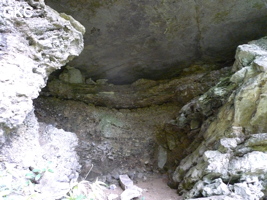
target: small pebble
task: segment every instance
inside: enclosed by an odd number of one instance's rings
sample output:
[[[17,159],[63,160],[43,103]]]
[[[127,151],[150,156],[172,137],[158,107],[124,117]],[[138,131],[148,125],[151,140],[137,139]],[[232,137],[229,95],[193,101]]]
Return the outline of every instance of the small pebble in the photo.
[[[113,184],[109,186],[110,191],[111,190],[114,190],[118,187],[114,184]]]

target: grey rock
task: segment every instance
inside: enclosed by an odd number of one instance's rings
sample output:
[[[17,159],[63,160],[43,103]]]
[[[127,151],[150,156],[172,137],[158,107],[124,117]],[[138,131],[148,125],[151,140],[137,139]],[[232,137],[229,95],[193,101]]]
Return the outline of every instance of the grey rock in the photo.
[[[137,175],[138,180],[139,179],[142,179],[144,176],[144,174],[139,172]]]
[[[206,197],[218,195],[224,195],[226,196],[230,194],[231,193],[228,187],[225,183],[223,183],[222,179],[218,178],[220,179],[215,179],[211,184],[204,186],[202,193],[203,196]]]
[[[256,58],[254,61],[253,65],[256,69],[257,70],[260,72],[266,72],[267,70],[267,63],[266,65],[267,61],[267,57],[259,57],[261,58]]]
[[[219,77],[229,74],[230,68],[225,68],[218,70],[211,70],[208,68],[215,66],[204,67],[204,65],[199,65],[203,72],[196,74],[191,74],[185,78],[183,77],[170,80],[163,80],[155,81],[143,79],[137,81],[130,85],[121,85],[107,84],[107,79],[97,80],[97,83],[83,84],[73,84],[69,83],[69,74],[67,70],[60,74],[61,80],[55,78],[48,82],[46,93],[46,95],[55,96],[61,98],[84,102],[90,104],[103,106],[111,108],[122,109],[142,108],[154,105],[161,105],[167,102],[177,103],[179,106],[183,101],[184,103],[205,92],[212,86],[216,84]],[[64,76],[66,76],[66,81],[62,81]],[[108,133],[105,137],[111,137]],[[216,66],[215,69],[220,67]]]
[[[63,18],[54,10],[47,6],[33,7],[32,16],[27,18],[15,17],[7,18],[2,15],[3,9],[10,8],[17,6],[30,6],[27,1],[6,1],[5,3],[1,2],[0,10],[1,14],[0,27],[1,32],[0,47],[1,51],[0,76],[0,92],[1,96],[0,113],[0,157],[4,156],[4,165],[12,171],[16,172],[14,176],[12,174],[12,184],[17,186],[7,198],[10,199],[22,199],[27,198],[32,195],[33,191],[38,191],[38,195],[37,199],[57,199],[61,198],[68,192],[70,182],[76,182],[78,178],[77,173],[80,169],[80,167],[75,149],[78,143],[78,139],[74,133],[70,132],[66,132],[53,126],[38,122],[34,113],[34,109],[32,100],[38,97],[40,91],[45,85],[49,75],[54,71],[58,69],[80,54],[83,49],[83,32],[79,29],[83,26],[70,17],[68,18]],[[32,172],[28,169],[38,169],[42,171],[38,184],[33,184],[31,189],[24,186],[25,174]],[[23,191],[15,191],[20,188],[24,188]],[[13,191],[17,192],[21,195],[13,194]],[[17,166],[8,165],[10,162]],[[77,24],[74,28],[73,24]],[[16,185],[21,183],[24,185]]]
[[[239,176],[243,175],[256,174],[260,175],[260,174],[265,176],[265,175],[267,172],[266,166],[267,158],[267,153],[257,151],[253,151],[244,155],[243,157],[236,157],[236,158],[231,160],[229,164],[229,173],[231,176],[235,176],[239,174],[241,174]]]
[[[44,87],[50,73],[59,68],[80,54],[83,48],[83,36],[81,32],[72,26],[71,22],[59,16],[59,14],[48,6],[44,9],[40,9],[45,13],[46,17],[40,17],[38,13],[38,9],[33,9],[33,16],[22,21],[19,17],[13,19],[3,18],[7,23],[4,27],[5,31],[1,34],[1,40],[8,42],[8,49],[2,49],[7,52],[2,55],[0,67],[0,92],[1,96],[0,115],[0,124],[10,128],[14,128],[23,122],[27,115],[32,109],[32,100],[38,97],[40,90]],[[11,7],[27,5],[26,1],[9,1],[10,4],[1,6],[1,9],[5,9],[7,6]],[[0,30],[4,26],[0,24]],[[64,34],[64,39],[61,38]],[[21,24],[18,26],[14,24]]]
[[[236,195],[242,196],[242,197],[244,200],[259,199],[264,196],[264,194],[261,190],[263,189],[262,185],[260,184],[258,180],[252,184],[246,183],[248,182],[238,183],[234,184],[234,191]]]
[[[121,186],[123,190],[127,190],[125,189],[132,187],[134,185],[132,180],[127,176],[129,175],[120,175],[119,177],[119,181]]]
[[[158,167],[162,169],[163,169],[163,168],[167,161],[167,150],[165,149],[161,146],[159,146],[158,149]]]
[[[80,70],[74,68],[69,66],[67,66],[63,72],[63,73],[60,74],[59,79],[65,82],[77,84],[82,83],[84,83],[84,78]]]
[[[221,140],[220,138],[220,143],[218,149],[221,153],[226,153],[230,151],[232,151],[237,147],[238,143],[238,141],[241,139],[237,138],[222,138]]]
[[[111,174],[112,178],[117,179],[115,180],[119,180],[120,175],[118,171],[117,170],[113,170],[113,172]]]
[[[130,179],[134,180],[136,175],[136,172],[133,170],[131,170],[128,174],[128,175],[130,178]]]
[[[217,113],[211,114],[209,118],[203,122],[199,132],[195,133],[202,137],[196,137],[194,142],[190,145],[196,145],[191,154],[182,160],[173,175],[173,179],[179,183],[178,190],[183,193],[184,198],[194,198],[199,196],[201,192],[208,197],[203,199],[253,199],[258,200],[263,197],[262,191],[266,190],[266,149],[266,133],[267,129],[266,122],[266,107],[267,103],[266,98],[267,89],[265,69],[265,59],[267,52],[267,38],[265,37],[260,39],[238,47],[236,54],[236,60],[232,70],[236,72],[227,80],[230,80],[227,91],[219,84],[198,98],[193,100],[182,108],[178,121],[177,125],[183,128],[192,120],[201,114],[208,117],[210,112],[207,102],[213,102],[211,99],[217,100],[217,97],[224,98],[223,103]],[[202,142],[196,142],[201,138]],[[214,184],[212,180],[218,181]]]
[[[158,0],[150,1],[123,1],[119,0],[115,1],[103,0],[98,3],[88,0],[83,1],[61,0],[46,0],[46,3],[60,12],[69,13],[86,26],[87,31],[85,35],[85,49],[79,58],[74,60],[71,65],[83,70],[86,75],[94,80],[102,78],[107,79],[114,83],[130,83],[141,78],[146,78],[161,79],[178,74],[192,61],[204,58],[209,61],[228,60],[233,58],[236,46],[250,40],[264,36],[267,32],[263,27],[266,27],[267,23],[265,19],[266,13],[266,7],[264,1],[260,0],[248,1],[239,0],[209,1],[211,0],[165,1]]]
[[[244,145],[245,146],[251,147],[252,146],[263,146],[263,147],[267,145],[267,133],[261,133],[259,134],[255,134],[251,135],[249,139],[247,139]]]
[[[228,154],[223,154],[218,151],[206,151],[203,156],[203,160],[207,163],[207,165],[205,169],[205,172],[211,174],[209,173],[216,175],[222,176],[227,174],[228,171],[227,170],[229,162],[230,155]]]
[[[114,190],[118,187],[114,184],[111,184],[109,187],[110,190]]]

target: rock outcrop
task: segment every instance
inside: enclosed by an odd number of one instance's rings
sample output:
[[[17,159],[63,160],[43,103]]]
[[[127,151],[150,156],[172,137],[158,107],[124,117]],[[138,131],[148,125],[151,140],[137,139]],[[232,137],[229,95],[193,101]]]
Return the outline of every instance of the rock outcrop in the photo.
[[[176,168],[172,178],[178,185],[178,191],[187,199],[231,199],[260,200],[267,191],[267,132],[267,37],[239,46],[236,53],[236,60],[229,75],[229,69],[210,65],[186,65],[186,60],[204,59],[225,60],[231,53],[233,46],[241,41],[265,33],[257,28],[267,24],[261,17],[266,16],[266,9],[263,1],[223,1],[221,8],[216,1],[149,1],[145,2],[107,1],[90,1],[89,7],[78,7],[87,0],[79,2],[63,1],[66,6],[73,4],[70,8],[78,9],[79,15],[89,22],[88,40],[85,52],[87,64],[83,66],[85,56],[72,64],[79,69],[68,66],[63,70],[52,75],[47,87],[42,92],[42,96],[35,101],[36,109],[34,113],[33,101],[47,83],[49,75],[81,53],[83,46],[84,27],[70,16],[63,14],[59,14],[48,6],[30,1],[0,1],[0,177],[0,194],[16,200],[35,196],[37,200],[60,199],[70,188],[70,183],[76,182],[80,172],[86,179],[89,171],[92,177],[104,175],[105,180],[118,179],[119,175],[118,168],[132,178],[145,178],[143,173],[157,171],[156,167],[162,170]],[[164,78],[168,78],[170,74],[182,76],[169,80],[135,80],[140,77],[162,78],[161,73],[165,69]],[[250,28],[238,31],[229,39],[220,36],[232,33],[244,24]],[[115,83],[132,82],[128,85],[112,85],[105,79],[92,80],[89,75],[93,78],[108,78]],[[12,7],[22,7],[23,13],[13,12]],[[212,11],[215,3],[219,10]],[[61,1],[54,2],[50,4],[59,5]],[[108,12],[116,10],[114,15]],[[246,18],[242,12],[247,12]],[[111,21],[118,20],[120,24]],[[240,37],[240,31],[245,34]],[[27,186],[22,185],[27,180]],[[220,34],[213,34],[217,30]],[[177,116],[177,120],[170,120]],[[204,13],[211,12],[209,16]]]
[[[88,31],[85,36],[85,49],[80,56],[71,63],[71,65],[79,68],[87,78],[98,79],[109,79],[110,83],[122,84],[131,83],[141,78],[150,79],[164,79],[176,76],[180,74],[181,70],[196,60],[203,59],[210,61],[225,61],[233,59],[236,47],[251,40],[260,38],[267,34],[267,20],[266,22],[267,9],[264,0],[255,0],[251,1],[237,0],[225,0],[221,1],[201,0],[148,0],[144,1],[106,0],[46,0],[47,4],[59,11],[72,15],[84,25]]]
[[[230,68],[218,69],[220,67],[204,64],[191,66],[188,70],[184,72],[184,77],[177,78],[170,80],[164,80],[158,81],[141,79],[129,85],[118,85],[108,84],[105,80],[89,81],[84,79],[76,69],[69,67],[59,74],[52,76],[46,87],[42,92],[40,97],[34,101],[36,115],[40,121],[51,124],[70,132],[75,132],[79,138],[80,143],[77,149],[80,159],[82,165],[81,176],[84,177],[93,165],[94,166],[88,178],[89,179],[99,176],[105,176],[108,181],[110,181],[115,172],[125,173],[136,179],[139,173],[140,178],[145,177],[141,173],[172,167],[174,169],[175,163],[185,156],[183,153],[177,153],[184,150],[191,140],[185,133],[176,134],[175,126],[168,122],[175,118],[183,104],[202,94],[217,83],[218,79],[222,76],[227,76],[230,72]],[[191,75],[192,72],[196,73]]]
[[[188,149],[192,153],[181,161],[172,178],[179,183],[178,190],[183,194],[186,199],[190,198],[205,197],[199,199],[261,199],[266,191],[266,176],[267,140],[266,133],[267,129],[266,125],[267,115],[266,107],[267,103],[266,98],[267,87],[266,82],[267,78],[266,74],[267,64],[267,37],[260,39],[238,47],[236,54],[236,60],[233,68],[234,74],[224,81],[219,83],[199,98],[192,101],[181,109],[180,114],[176,121],[177,126],[182,129],[187,126],[193,121],[199,121],[201,125],[198,132],[194,134],[195,140]]]
[[[58,13],[49,7],[42,4],[35,3],[31,4],[25,1],[1,1],[0,4],[0,149],[1,193],[0,197],[8,196],[12,199],[21,199],[34,196],[35,199],[57,199],[62,197],[69,189],[69,182],[77,180],[79,167],[78,157],[74,149],[78,142],[77,136],[73,133],[63,131],[49,125],[38,123],[33,111],[33,105],[32,100],[38,97],[40,91],[45,86],[49,75],[55,70],[59,68],[80,54],[83,48],[83,35],[85,31],[84,27],[68,15]],[[29,187],[25,186],[25,181],[27,181]]]
[[[5,7],[16,7],[31,6],[25,2],[18,2],[6,1],[10,4],[5,4],[3,0],[1,7],[1,19],[0,24],[1,36],[0,43],[1,47],[0,80],[1,85],[0,92],[1,96],[0,113],[0,125],[12,128],[22,123],[26,116],[32,109],[32,99],[37,98],[40,91],[46,85],[46,81],[50,73],[64,65],[76,56],[80,54],[83,48],[83,38],[84,28],[73,19],[62,14],[61,18],[59,14],[48,6],[44,9],[40,9],[32,10],[32,16],[27,18],[18,16],[8,18],[3,15]]]

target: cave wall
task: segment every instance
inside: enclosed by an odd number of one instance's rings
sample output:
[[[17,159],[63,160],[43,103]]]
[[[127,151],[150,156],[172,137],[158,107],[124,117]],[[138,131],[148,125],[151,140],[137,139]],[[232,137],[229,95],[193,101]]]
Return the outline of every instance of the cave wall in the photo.
[[[40,91],[46,84],[49,74],[62,66],[80,54],[83,48],[83,34],[85,30],[83,26],[76,21],[70,16],[64,14],[60,15],[56,11],[45,5],[36,3],[30,4],[30,1],[0,1],[0,175],[0,181],[1,185],[0,190],[0,198],[7,199],[54,199],[58,199],[66,195],[69,189],[69,182],[78,180],[78,172],[80,168],[77,154],[74,150],[78,143],[78,137],[73,133],[64,131],[43,123],[39,123],[33,111],[34,110],[32,100],[38,97]],[[19,9],[19,14],[11,16],[15,8]],[[23,12],[23,8],[27,8],[27,17]],[[53,170],[54,173],[49,173],[48,170]],[[11,12],[7,16],[7,9]],[[36,170],[35,176],[33,170]],[[30,177],[26,175],[33,175]]]
[[[261,0],[223,0],[140,0],[136,1],[126,0],[79,0],[75,1],[69,0],[46,0],[47,4],[60,12],[64,12],[71,15],[81,22],[87,29],[85,36],[85,48],[81,55],[69,64],[75,67],[80,68],[87,78],[100,79],[108,79],[113,83],[131,83],[140,78],[157,79],[169,78],[179,75],[182,69],[196,60],[205,60],[211,62],[233,60],[235,50],[238,45],[263,36],[267,33],[267,24],[266,20],[267,10],[265,3]]]
[[[202,65],[194,65],[190,68],[196,74],[184,75],[184,77],[167,80],[156,81],[152,80],[141,79],[129,85],[114,85],[101,80],[86,82],[79,74],[77,70],[69,67],[56,76],[51,76],[46,88],[42,91],[40,97],[34,101],[35,108],[35,112],[39,120],[48,124],[52,124],[59,128],[76,133],[79,139],[79,144],[77,150],[82,168],[80,175],[84,178],[91,168],[90,175],[86,177],[90,180],[96,177],[100,177],[110,183],[116,182],[116,173],[123,173],[131,175],[132,178],[142,178],[150,174],[156,173],[160,170],[165,171],[174,170],[181,159],[187,155],[186,149],[193,139],[187,131],[195,131],[199,128],[196,122],[187,130],[177,132],[176,126],[171,123],[171,120],[175,118],[183,105],[195,97],[204,93],[211,87],[215,85],[220,77],[225,76],[230,73],[230,68],[226,67],[220,70],[218,66],[204,64]]]
[[[130,85],[113,85],[102,79],[95,82],[87,77],[84,69],[74,64],[84,72],[79,83],[69,83],[68,79],[53,77],[39,99],[35,101],[37,117],[47,123],[37,122],[32,103],[46,83],[49,74],[68,62],[81,53],[83,46],[84,27],[68,15],[58,13],[47,6],[29,4],[25,1],[0,2],[2,8],[16,4],[33,7],[34,14],[28,18],[6,18],[1,15],[0,28],[0,92],[1,96],[0,113],[0,170],[4,175],[0,177],[1,183],[13,185],[25,180],[25,174],[35,168],[45,167],[52,160],[55,174],[45,174],[34,187],[39,199],[59,199],[69,190],[69,182],[77,180],[80,167],[75,147],[81,157],[80,161],[83,165],[82,173],[88,173],[92,165],[103,162],[106,168],[94,168],[93,172],[98,176],[112,167],[145,167],[134,172],[142,173],[155,169],[153,164],[162,169],[169,162],[178,166],[173,174],[173,179],[178,185],[178,190],[186,198],[208,197],[203,199],[259,199],[263,197],[267,187],[266,178],[266,129],[266,63],[267,39],[263,38],[238,47],[232,76],[228,69],[211,69],[213,65],[192,66],[182,70],[182,77],[163,81],[139,80]],[[261,27],[265,13],[264,3],[256,1],[239,1],[225,3],[221,1],[172,1],[152,2],[122,3],[121,12],[116,12],[120,17],[126,14],[125,5],[137,10],[137,15],[132,16],[131,20],[138,19],[139,7],[149,12],[155,11],[161,20],[151,17],[162,32],[170,48],[172,44],[167,36],[180,45],[163,54],[160,46],[154,47],[156,40],[148,38],[149,52],[141,52],[134,59],[142,61],[141,55],[147,58],[156,58],[151,55],[152,48],[157,58],[161,56],[167,59],[162,61],[151,70],[148,66],[137,75],[126,66],[117,77],[116,65],[108,76],[97,75],[94,77],[116,79],[123,76],[120,82],[133,81],[141,76],[145,77],[161,66],[168,72],[168,67],[164,62],[170,58],[176,58],[181,42],[175,41],[176,33],[182,29],[171,26],[174,19],[168,16],[162,25],[161,18],[168,14],[173,15],[172,8],[187,6],[189,11],[204,15],[200,10],[212,7],[212,3],[222,3],[221,10],[227,7],[230,11],[217,14],[213,22],[223,26],[228,23],[240,28],[244,23],[249,25],[248,32],[244,31],[245,36],[235,36],[244,39],[264,33],[264,29],[254,29]],[[187,43],[181,53],[186,60],[203,57],[217,59],[215,55],[221,55],[220,59],[228,58],[228,45],[221,54],[220,40],[204,42],[205,35],[210,29],[203,25],[200,39],[189,54]],[[106,3],[98,1],[93,3],[98,8],[88,12],[91,16],[102,16],[109,9],[119,9],[120,1]],[[18,190],[10,195],[19,199],[33,195],[30,190]],[[100,33],[102,29],[91,27],[89,34]],[[232,17],[247,10],[247,18]],[[83,9],[78,2],[72,2],[74,8],[78,7],[81,14]],[[110,45],[117,48],[116,43],[125,37],[119,37]],[[229,12],[238,5],[241,12]],[[74,68],[66,68],[61,74],[67,74]],[[55,126],[76,132],[76,134],[55,128]],[[125,28],[130,36],[135,30]],[[109,175],[116,177],[122,170]],[[95,46],[87,46],[86,50],[92,50]],[[125,166],[130,159],[133,166]],[[250,28],[254,30],[255,35],[250,35]],[[190,34],[184,33],[187,38],[193,31],[189,28]],[[124,44],[132,44],[127,40],[123,40]],[[211,46],[217,42],[219,48]],[[99,59],[105,61],[100,53]],[[208,35],[209,39],[217,34]],[[166,79],[168,73],[162,73]],[[196,17],[198,23],[201,18]],[[176,116],[177,120],[170,120]]]
[[[173,175],[174,180],[179,183],[178,190],[186,199],[191,199],[199,198],[204,200],[213,199],[261,199],[266,196],[266,143],[267,139],[266,132],[267,131],[266,120],[267,115],[266,110],[266,76],[267,62],[266,58],[267,46],[267,38],[265,37],[258,40],[252,41],[247,44],[241,45],[237,48],[236,59],[235,63],[233,67],[234,74],[223,81],[220,82],[206,93],[188,103],[181,109],[176,121],[177,127],[184,129],[193,120],[200,118],[206,117],[196,135],[196,140],[187,148],[193,152],[182,160]]]

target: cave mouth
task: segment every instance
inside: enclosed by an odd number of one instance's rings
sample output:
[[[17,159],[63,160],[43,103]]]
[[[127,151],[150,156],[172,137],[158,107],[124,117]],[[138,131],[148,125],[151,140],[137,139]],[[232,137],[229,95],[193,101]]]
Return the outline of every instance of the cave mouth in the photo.
[[[66,131],[74,132],[79,137],[79,144],[76,149],[80,159],[81,168],[80,177],[90,180],[100,177],[104,181],[111,183],[117,180],[119,174],[127,174],[134,179],[144,179],[148,176],[159,173],[172,173],[182,158],[189,154],[185,150],[195,138],[191,135],[199,130],[200,122],[197,118],[187,129],[179,129],[175,120],[181,108],[192,99],[204,93],[218,82],[219,78],[229,75],[230,71],[229,65],[215,64],[208,64],[199,62],[183,70],[179,77],[162,80],[139,79],[131,84],[115,85],[104,79],[94,80],[85,78],[79,69],[68,66],[51,74],[46,86],[34,101],[35,113],[39,121],[51,124]],[[176,185],[170,182],[173,187]]]

